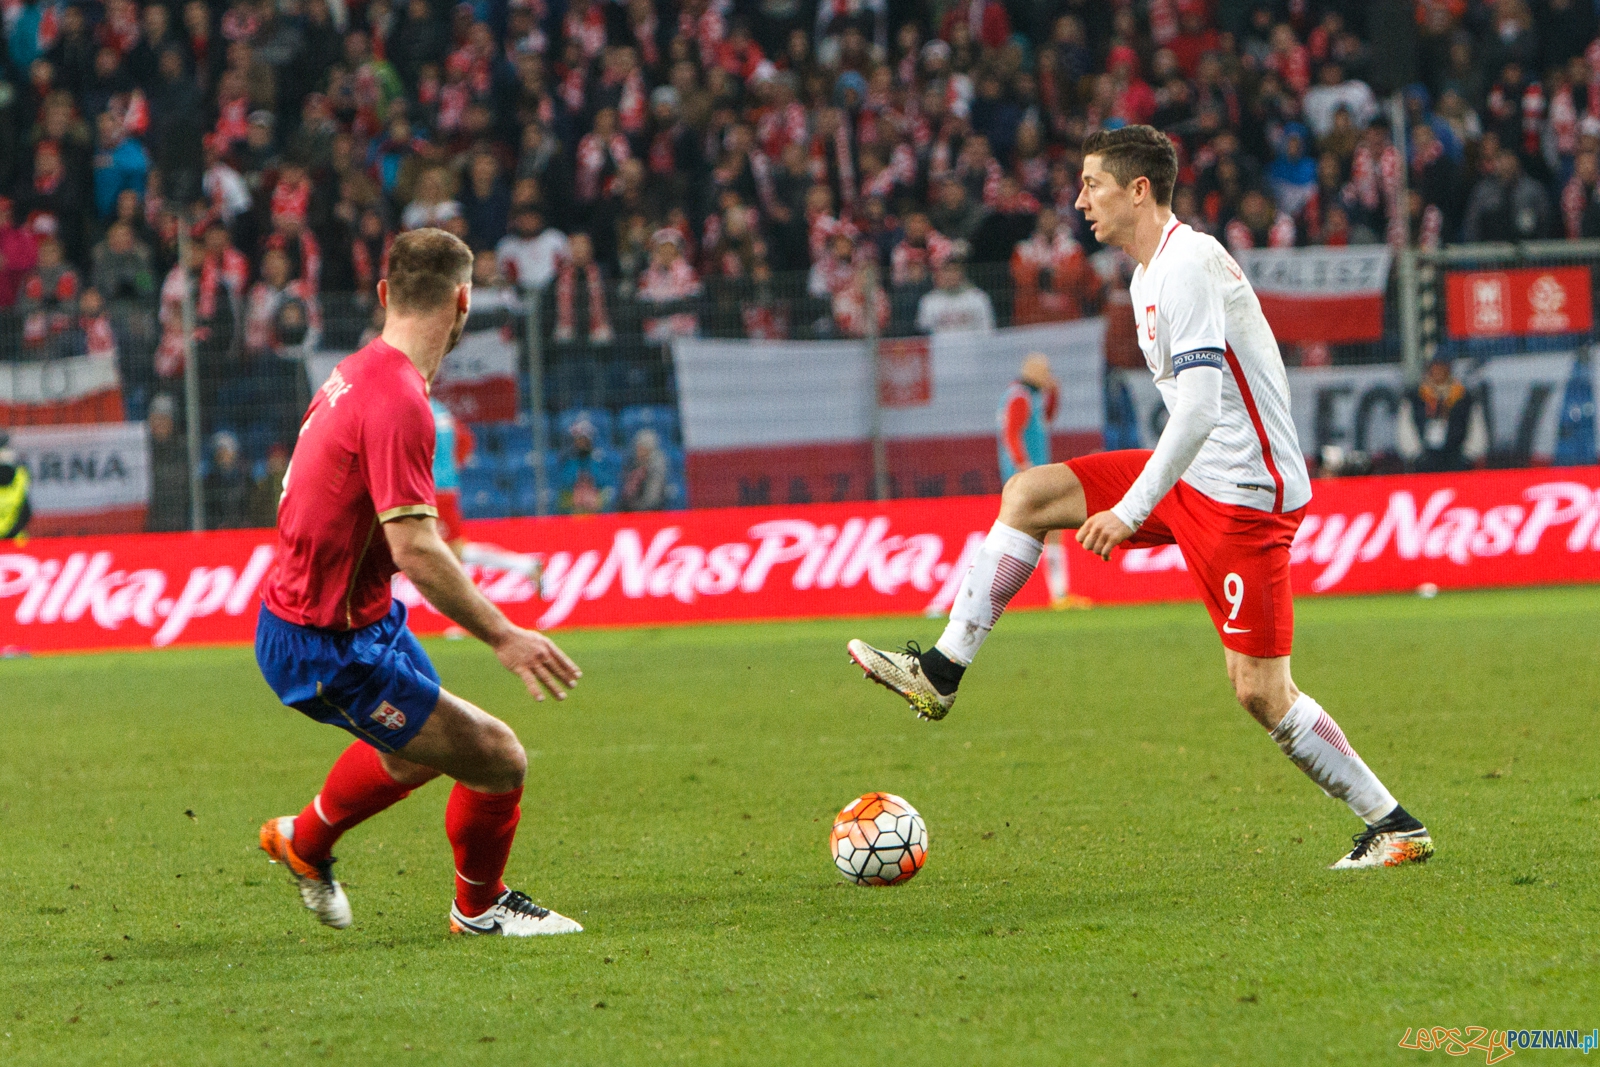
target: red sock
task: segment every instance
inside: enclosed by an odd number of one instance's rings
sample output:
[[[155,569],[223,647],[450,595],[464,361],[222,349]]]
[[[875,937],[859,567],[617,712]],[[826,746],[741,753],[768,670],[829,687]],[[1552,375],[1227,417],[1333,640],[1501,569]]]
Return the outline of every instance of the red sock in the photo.
[[[395,781],[384,766],[377,751],[365,742],[356,741],[343,752],[330,771],[323,789],[295,820],[292,846],[295,854],[308,863],[319,864],[330,856],[333,845],[344,832],[409,795],[412,789]]]
[[[508,860],[520,816],[519,802],[523,792],[522,786],[508,793],[490,794],[475,792],[458,783],[451,792],[446,811],[446,831],[453,848],[456,866],[456,902],[462,913],[470,918],[481,914],[494,904],[506,888],[502,877]]]

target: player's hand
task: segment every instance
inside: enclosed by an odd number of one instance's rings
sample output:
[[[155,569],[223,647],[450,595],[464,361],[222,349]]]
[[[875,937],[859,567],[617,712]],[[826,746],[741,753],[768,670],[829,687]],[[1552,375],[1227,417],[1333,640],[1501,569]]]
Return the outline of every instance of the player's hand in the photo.
[[[542,702],[546,692],[562,701],[581,675],[579,668],[553,641],[536,631],[514,627],[494,648],[495,654],[505,668],[522,679],[529,692]]]
[[[1084,548],[1108,561],[1113,549],[1133,535],[1133,531],[1112,512],[1108,510],[1092,515],[1076,533],[1076,539]]]

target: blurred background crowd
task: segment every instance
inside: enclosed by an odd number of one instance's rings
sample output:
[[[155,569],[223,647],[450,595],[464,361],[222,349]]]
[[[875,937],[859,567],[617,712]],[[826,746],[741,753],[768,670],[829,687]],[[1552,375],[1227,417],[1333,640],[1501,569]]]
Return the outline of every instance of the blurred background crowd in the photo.
[[[169,405],[186,358],[180,300],[185,282],[195,291],[197,353],[213,374],[207,430],[245,430],[247,459],[259,468],[274,445],[287,445],[305,398],[304,354],[351,347],[379,321],[370,295],[395,234],[420,225],[448,228],[477,250],[477,328],[527,329],[514,312],[533,297],[554,375],[549,408],[669,402],[669,366],[637,358],[640,347],[691,334],[760,338],[898,335],[1070,319],[1098,312],[1125,280],[1127,265],[1100,250],[1075,208],[1083,136],[1096,129],[1148,122],[1169,133],[1181,152],[1175,213],[1234,248],[1600,236],[1600,53],[1594,0],[393,0],[5,0],[0,89],[0,351],[7,360],[116,352],[136,419]],[[282,405],[258,433],[228,415],[229,403],[259,411],[265,397]],[[1403,93],[1403,132],[1383,101]],[[179,226],[193,237],[188,263],[179,263]],[[619,344],[633,355],[605,370]]]

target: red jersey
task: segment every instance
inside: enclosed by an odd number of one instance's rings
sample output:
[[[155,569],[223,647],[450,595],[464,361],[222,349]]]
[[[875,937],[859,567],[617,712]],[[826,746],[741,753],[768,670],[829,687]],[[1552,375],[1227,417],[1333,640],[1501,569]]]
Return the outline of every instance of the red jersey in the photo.
[[[278,549],[274,565],[264,582],[263,602],[274,615],[296,625],[350,631],[384,619],[392,604],[390,581],[397,570],[380,526],[391,519],[416,515],[437,516],[433,469],[436,433],[425,380],[405,354],[379,338],[340,362],[314,398],[304,418],[278,510]]]

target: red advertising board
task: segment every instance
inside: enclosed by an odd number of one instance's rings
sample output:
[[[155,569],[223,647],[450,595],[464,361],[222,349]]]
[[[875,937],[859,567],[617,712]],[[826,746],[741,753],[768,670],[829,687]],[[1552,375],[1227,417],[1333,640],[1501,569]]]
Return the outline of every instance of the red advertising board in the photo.
[[[542,591],[514,575],[475,570],[480,588],[521,624],[546,628],[930,612],[949,606],[969,559],[995,516],[993,496],[894,501],[471,523],[473,539],[544,557],[548,573]],[[1293,547],[1292,573],[1298,594],[1397,591],[1432,582],[1443,589],[1600,581],[1600,467],[1321,481]],[[42,539],[0,549],[0,645],[45,652],[251,641],[261,582],[273,560],[271,530],[204,534]],[[1177,548],[1120,552],[1107,564],[1072,547],[1073,589],[1101,603],[1188,599],[1195,593]],[[419,633],[438,633],[446,623],[401,578],[396,593],[413,606],[412,625]],[[1015,607],[1043,606],[1047,599],[1037,574],[1012,602]]]
[[[1451,338],[1460,339],[1535,334],[1558,334],[1590,331],[1593,323],[1590,270],[1586,267],[1558,267],[1489,271],[1453,271],[1447,275],[1447,332]]]

